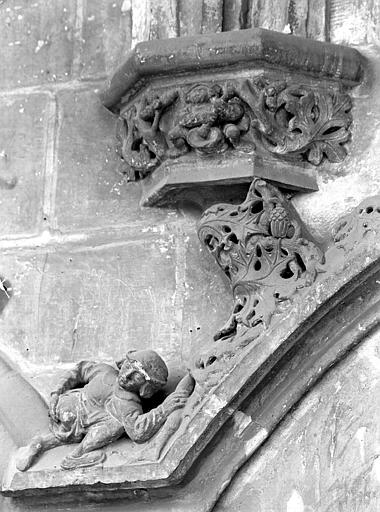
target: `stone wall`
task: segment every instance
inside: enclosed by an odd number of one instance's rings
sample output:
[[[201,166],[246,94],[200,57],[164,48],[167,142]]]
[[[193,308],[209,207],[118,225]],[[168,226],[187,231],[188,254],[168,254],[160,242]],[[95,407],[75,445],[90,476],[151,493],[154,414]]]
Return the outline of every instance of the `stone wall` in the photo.
[[[212,261],[205,257],[196,238],[196,223],[199,213],[186,206],[161,209],[140,207],[141,183],[125,183],[115,151],[115,118],[100,103],[96,94],[104,80],[123,59],[129,48],[140,40],[186,35],[259,26],[322,40],[352,44],[379,44],[379,8],[368,0],[365,11],[360,2],[296,0],[282,1],[150,0],[13,0],[0,2],[0,52],[1,56],[0,93],[0,278],[7,278],[8,294],[13,295],[0,317],[1,351],[12,359],[15,370],[26,376],[43,396],[47,396],[58,371],[74,360],[94,357],[109,360],[120,355],[128,348],[151,347],[159,350],[174,370],[183,371],[198,352],[211,343],[212,335],[228,316],[231,303],[229,287]],[[364,88],[356,93],[353,142],[347,162],[321,171],[319,178],[320,191],[312,196],[299,195],[294,203],[318,240],[325,241],[336,218],[379,188],[376,165],[380,160],[378,148],[379,98],[377,80],[373,89]],[[7,432],[0,429],[1,467],[5,464],[14,444]],[[19,511],[27,509],[0,498],[0,510]],[[377,60],[376,48],[362,48],[373,62]],[[5,292],[0,289],[0,301],[7,302]]]
[[[158,348],[172,366],[186,367],[192,348],[204,338],[209,339],[229,310],[228,288],[212,263],[203,259],[196,236],[195,217],[176,209],[142,209],[139,205],[141,190],[140,183],[126,184],[122,174],[118,172],[120,159],[115,150],[115,118],[100,103],[96,94],[111,70],[122,60],[132,41],[144,37],[172,36],[166,3],[152,5],[151,13],[148,3],[136,2],[136,8],[129,2],[6,2],[1,5],[3,64],[0,83],[1,113],[0,183],[1,187],[0,215],[1,273],[12,283],[13,297],[0,320],[3,347],[44,392],[45,381],[40,384],[40,365],[56,365],[94,356],[107,359],[120,356],[126,349],[147,346]],[[206,11],[203,22],[203,30],[217,30]],[[193,21],[180,23],[189,34]]]

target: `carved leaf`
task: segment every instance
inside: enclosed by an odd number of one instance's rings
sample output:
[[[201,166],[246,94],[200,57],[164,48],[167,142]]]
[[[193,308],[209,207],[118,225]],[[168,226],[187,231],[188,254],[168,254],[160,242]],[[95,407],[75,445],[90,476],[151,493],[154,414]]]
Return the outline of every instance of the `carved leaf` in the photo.
[[[300,132],[306,140],[306,145],[305,150],[309,149],[307,157],[310,162],[316,165],[320,163],[324,153],[331,162],[339,162],[343,160],[346,154],[346,150],[343,145],[349,138],[348,128],[352,120],[350,113],[351,105],[350,97],[346,94],[337,92],[320,92],[308,91],[305,95],[302,90],[298,92],[302,94],[298,102],[294,101],[294,91],[291,91],[292,99],[287,99],[286,109],[295,116],[289,122],[289,132]]]

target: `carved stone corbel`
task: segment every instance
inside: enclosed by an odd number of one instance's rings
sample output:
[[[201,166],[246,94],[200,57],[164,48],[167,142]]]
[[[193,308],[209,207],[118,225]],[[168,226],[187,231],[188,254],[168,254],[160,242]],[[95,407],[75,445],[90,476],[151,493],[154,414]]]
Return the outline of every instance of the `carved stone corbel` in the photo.
[[[101,95],[104,105],[119,115],[117,138],[119,142],[118,151],[123,161],[122,169],[128,180],[143,179],[142,205],[162,204],[174,200],[185,189],[250,183],[254,175],[281,184],[289,189],[309,191],[316,190],[315,167],[324,162],[340,162],[345,158],[352,120],[350,90],[362,81],[365,67],[361,55],[354,49],[318,42],[260,29],[142,43],[137,46],[114,75]]]
[[[144,95],[130,107],[121,111],[118,132],[120,143],[120,153],[127,167],[128,179],[144,178],[167,160],[193,155],[202,157],[227,154],[234,151],[244,154],[257,153],[286,157],[297,165],[307,162],[318,166],[324,158],[331,162],[341,162],[347,153],[344,144],[350,137],[351,114],[351,100],[348,94],[337,89],[319,88],[271,79],[262,75],[251,79],[246,79],[199,83],[191,86],[182,85],[177,88],[160,90]]]

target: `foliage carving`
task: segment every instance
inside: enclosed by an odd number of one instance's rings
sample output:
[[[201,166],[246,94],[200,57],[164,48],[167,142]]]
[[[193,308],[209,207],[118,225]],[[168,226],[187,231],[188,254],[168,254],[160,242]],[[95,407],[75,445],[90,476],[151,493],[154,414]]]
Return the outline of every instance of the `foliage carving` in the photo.
[[[310,286],[316,278],[318,272],[323,271],[324,256],[321,250],[311,241],[302,236],[300,224],[295,213],[279,190],[263,180],[254,179],[245,201],[241,205],[219,204],[207,209],[201,219],[199,229],[199,238],[214,257],[231,283],[234,299],[233,311],[227,322],[215,335],[215,341],[229,340],[242,331],[254,328],[267,328],[274,313],[281,310],[282,305],[299,289]]]
[[[270,153],[280,158],[319,165],[324,157],[331,162],[341,162],[346,156],[345,144],[349,139],[351,121],[351,100],[348,94],[333,88],[317,88],[305,85],[292,84],[285,81],[273,81],[261,76],[253,79],[230,80],[223,83],[203,83],[146,94],[121,112],[118,131],[119,151],[127,165],[129,179],[143,178],[169,158],[179,158],[188,153],[202,157],[234,151]]]

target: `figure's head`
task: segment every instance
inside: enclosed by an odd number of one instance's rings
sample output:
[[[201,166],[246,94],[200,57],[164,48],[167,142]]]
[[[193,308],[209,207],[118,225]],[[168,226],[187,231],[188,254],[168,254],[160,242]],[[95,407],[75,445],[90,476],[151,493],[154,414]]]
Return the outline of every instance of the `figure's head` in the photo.
[[[168,370],[166,364],[158,354],[152,350],[142,350],[140,351],[132,351],[128,352],[125,358],[116,363],[119,369],[118,383],[120,387],[128,391],[137,392],[142,398],[146,399],[152,396],[166,385],[168,377]]]

